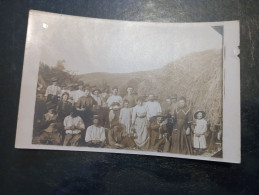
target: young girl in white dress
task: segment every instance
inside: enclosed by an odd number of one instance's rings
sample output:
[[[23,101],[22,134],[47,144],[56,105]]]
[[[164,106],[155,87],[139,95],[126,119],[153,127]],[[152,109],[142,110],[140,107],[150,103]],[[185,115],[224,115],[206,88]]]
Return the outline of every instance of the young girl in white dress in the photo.
[[[200,111],[199,109],[194,115],[194,117],[196,120],[194,129],[193,144],[196,154],[200,155],[207,147],[206,142],[205,132],[207,131],[207,122],[204,118],[206,114],[204,111]]]

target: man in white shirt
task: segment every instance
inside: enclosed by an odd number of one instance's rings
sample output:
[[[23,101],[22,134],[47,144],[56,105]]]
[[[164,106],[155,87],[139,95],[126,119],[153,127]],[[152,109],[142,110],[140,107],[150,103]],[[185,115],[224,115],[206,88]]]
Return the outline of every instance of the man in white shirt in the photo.
[[[78,90],[74,91],[73,93],[73,97],[74,103],[78,103],[76,102],[78,101],[80,97],[85,96],[85,94],[84,87],[82,83],[80,83],[78,87]]]
[[[157,115],[161,115],[162,111],[161,107],[159,102],[155,101],[155,98],[153,94],[150,94],[149,97],[149,101],[145,103],[145,106],[147,110],[147,116],[148,120],[152,117]]]
[[[119,103],[122,108],[123,102],[123,101],[122,97],[118,95],[118,87],[116,86],[112,88],[112,95],[109,97],[107,101],[108,107],[111,107],[112,103],[117,102]]]
[[[104,127],[100,126],[100,119],[98,115],[94,115],[93,118],[93,125],[89,126],[86,131],[85,141],[87,146],[92,147],[103,147],[105,143],[106,136],[105,135],[105,131]]]
[[[69,116],[65,117],[64,122],[64,129],[66,134],[65,137],[63,145],[66,146],[70,143],[71,146],[78,146],[78,143],[81,137],[81,130],[82,132],[85,128],[85,125],[81,117],[77,115],[77,113],[76,109],[73,109],[73,110]]]
[[[58,84],[58,80],[56,78],[52,78],[52,85],[49,85],[46,90],[45,95],[47,98],[49,95],[54,96],[60,96],[61,94],[61,88],[56,84]]]

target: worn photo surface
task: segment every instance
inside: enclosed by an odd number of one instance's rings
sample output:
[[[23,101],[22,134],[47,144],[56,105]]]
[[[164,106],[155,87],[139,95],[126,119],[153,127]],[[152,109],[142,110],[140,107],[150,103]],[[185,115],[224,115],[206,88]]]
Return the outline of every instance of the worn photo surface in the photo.
[[[223,145],[231,141],[224,137],[224,91],[225,87],[224,66],[224,25],[211,23],[205,24],[179,24],[117,21],[60,15],[33,11],[30,15],[27,37],[27,47],[30,47],[29,43],[35,43],[30,49],[37,48],[36,55],[28,54],[33,60],[33,77],[28,87],[32,97],[30,102],[32,113],[30,119],[27,123],[27,135],[28,148],[78,150],[170,156],[179,156],[185,158],[222,160],[225,153]],[[29,111],[19,109],[24,113]]]

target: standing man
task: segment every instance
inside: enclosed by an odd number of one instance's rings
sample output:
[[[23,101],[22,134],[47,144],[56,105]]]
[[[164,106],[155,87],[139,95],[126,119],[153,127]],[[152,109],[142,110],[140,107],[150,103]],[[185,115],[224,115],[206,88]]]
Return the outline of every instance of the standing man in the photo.
[[[49,85],[46,90],[45,95],[47,98],[46,103],[51,105],[52,103],[53,107],[57,107],[56,106],[58,102],[58,99],[61,95],[61,89],[58,85],[58,81],[57,78],[52,78],[51,81],[52,81],[52,85]]]
[[[61,89],[58,85],[58,81],[57,78],[52,78],[51,81],[52,81],[52,85],[49,85],[46,90],[45,95],[47,98],[49,95],[54,96],[60,96],[61,94]]]
[[[78,88],[79,89],[73,92],[73,97],[74,103],[78,103],[76,102],[78,101],[80,97],[85,96],[84,87],[83,83],[79,83]]]
[[[94,114],[94,109],[93,109],[96,104],[97,104],[93,98],[91,97],[90,92],[90,88],[86,88],[85,91],[85,95],[80,97],[75,105],[77,111],[79,115],[83,120],[86,128],[91,125],[91,119]],[[83,139],[85,135],[85,131],[82,131],[82,137]]]
[[[85,128],[84,122],[83,121],[81,117],[77,115],[77,113],[76,109],[73,109],[69,116],[65,117],[64,122],[65,137],[63,145],[66,146],[69,144],[72,146],[78,146],[78,143],[81,137],[81,130],[82,132]]]
[[[155,98],[153,94],[150,94],[148,100],[148,102],[146,102],[145,106],[147,110],[147,116],[148,120],[152,117],[157,115],[161,115],[162,114],[162,110],[159,102],[155,101]]]
[[[121,105],[119,106],[122,107],[123,103],[122,97],[118,95],[118,87],[116,86],[115,85],[112,89],[112,94],[108,99],[107,101],[108,107],[111,107],[112,103],[117,102]]]
[[[174,115],[175,120],[176,118],[176,123],[174,126],[172,133],[172,139],[171,152],[175,153],[184,154],[192,154],[192,150],[191,135],[190,136],[191,132],[190,130],[192,121],[192,116],[190,108],[186,106],[186,101],[185,97],[181,97],[179,100],[178,105],[179,105],[176,109]]]
[[[127,95],[124,96],[123,101],[127,100],[129,103],[129,108],[132,108],[136,106],[136,101],[137,97],[134,95],[133,94],[133,87],[128,86],[127,89]]]

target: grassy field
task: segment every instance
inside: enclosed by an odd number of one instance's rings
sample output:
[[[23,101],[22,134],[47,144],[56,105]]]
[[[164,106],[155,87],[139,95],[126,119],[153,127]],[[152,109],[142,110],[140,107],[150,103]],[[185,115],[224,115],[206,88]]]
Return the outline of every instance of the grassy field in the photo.
[[[81,80],[88,84],[97,86],[97,87],[102,88],[107,85],[111,87],[117,85],[122,96],[126,94],[126,87],[129,85],[133,86],[138,95],[146,95],[150,93],[153,93],[159,97],[161,102],[167,97],[173,94],[178,94],[178,97],[185,96],[193,110],[202,109],[206,111],[208,120],[213,124],[221,123],[222,111],[222,84],[223,80],[222,73],[222,50],[206,50],[208,51],[199,52],[190,54],[159,69],[147,71],[130,73],[106,73],[102,72],[79,75],[79,80]]]

